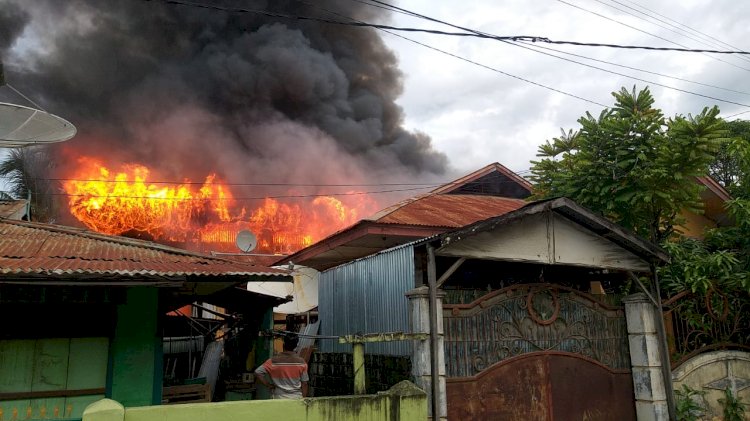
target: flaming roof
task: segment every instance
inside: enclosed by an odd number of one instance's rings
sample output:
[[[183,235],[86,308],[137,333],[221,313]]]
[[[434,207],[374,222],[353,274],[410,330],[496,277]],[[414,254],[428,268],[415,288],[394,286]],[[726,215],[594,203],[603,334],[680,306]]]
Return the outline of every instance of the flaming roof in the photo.
[[[395,246],[444,232],[516,210],[527,203],[523,198],[530,196],[531,184],[499,163],[493,163],[461,178],[440,187],[427,194],[405,200],[355,224],[276,262],[277,265],[291,262],[322,270]]]

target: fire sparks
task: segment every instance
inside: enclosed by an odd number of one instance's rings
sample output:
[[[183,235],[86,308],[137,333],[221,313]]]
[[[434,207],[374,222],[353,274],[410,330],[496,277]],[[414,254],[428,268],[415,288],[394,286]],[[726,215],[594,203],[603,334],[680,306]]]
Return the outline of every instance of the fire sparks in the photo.
[[[348,206],[334,197],[326,196],[312,198],[304,203],[286,203],[270,198],[263,199],[258,207],[249,211],[234,197],[228,186],[211,173],[201,185],[186,180],[177,186],[148,181],[153,172],[145,166],[136,164],[124,165],[117,171],[111,170],[94,158],[81,158],[76,173],[62,185],[69,198],[70,213],[92,230],[108,234],[145,234],[154,240],[180,244],[188,248],[203,250],[233,251],[237,232],[247,228],[258,236],[257,252],[274,253],[291,253],[357,221],[363,212],[370,210],[374,204],[366,200]]]

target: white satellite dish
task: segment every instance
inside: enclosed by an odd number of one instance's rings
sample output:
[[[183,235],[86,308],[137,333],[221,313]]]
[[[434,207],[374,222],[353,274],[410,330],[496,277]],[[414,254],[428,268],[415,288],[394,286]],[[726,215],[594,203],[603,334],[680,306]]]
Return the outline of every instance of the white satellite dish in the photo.
[[[236,244],[239,249],[245,253],[252,251],[257,245],[257,239],[255,235],[251,232],[247,230],[241,230],[237,235],[236,240]]]
[[[77,130],[73,124],[62,118],[41,110],[11,103],[0,102],[0,147],[12,148],[42,144],[46,144],[65,141],[75,136]]]

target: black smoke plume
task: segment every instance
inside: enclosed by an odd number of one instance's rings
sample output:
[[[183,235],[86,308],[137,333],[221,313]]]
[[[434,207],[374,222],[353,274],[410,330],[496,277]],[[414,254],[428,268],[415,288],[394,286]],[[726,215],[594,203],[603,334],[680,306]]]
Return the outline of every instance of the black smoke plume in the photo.
[[[329,183],[378,182],[433,179],[447,172],[447,158],[433,149],[428,136],[403,129],[403,112],[395,101],[402,91],[402,76],[394,53],[387,48],[376,29],[345,26],[194,7],[157,1],[131,0],[0,0],[0,47],[8,81],[49,110],[75,123],[80,134],[60,147],[61,170],[79,154],[90,154],[124,162],[138,162],[157,168],[164,177],[197,179],[214,170],[228,182]],[[355,19],[382,22],[384,12],[351,0],[299,1],[200,1],[206,4],[332,19],[325,8]]]

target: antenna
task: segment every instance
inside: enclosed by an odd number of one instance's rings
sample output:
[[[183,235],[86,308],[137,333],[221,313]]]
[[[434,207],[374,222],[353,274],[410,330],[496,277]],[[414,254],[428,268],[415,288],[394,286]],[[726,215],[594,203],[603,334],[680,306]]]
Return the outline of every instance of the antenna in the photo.
[[[47,144],[65,141],[75,136],[77,131],[74,125],[68,121],[58,116],[42,110],[35,104],[33,108],[9,102],[0,102],[0,148],[14,148],[34,145]],[[33,104],[33,102],[6,82],[2,61],[0,61],[0,87],[5,86]]]
[[[243,253],[247,253],[253,250],[257,245],[257,239],[255,235],[251,231],[247,230],[242,230],[237,234],[236,241],[236,245]]]

